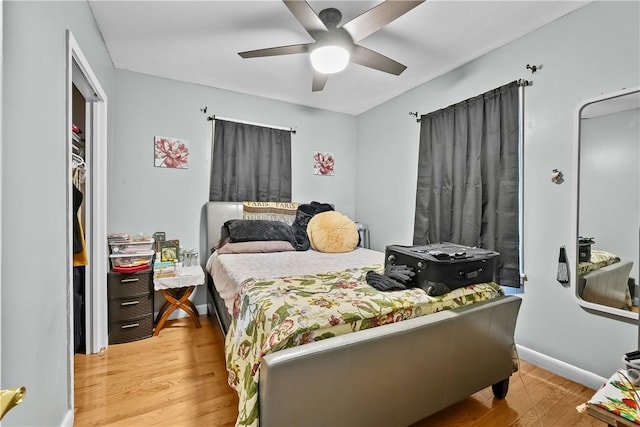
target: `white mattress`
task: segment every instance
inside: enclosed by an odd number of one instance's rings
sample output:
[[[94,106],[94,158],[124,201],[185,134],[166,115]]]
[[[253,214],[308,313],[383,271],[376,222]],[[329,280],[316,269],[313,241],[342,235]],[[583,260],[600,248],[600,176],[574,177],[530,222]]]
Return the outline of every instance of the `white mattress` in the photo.
[[[206,268],[213,278],[214,284],[220,296],[224,300],[228,311],[232,313],[235,294],[241,283],[248,278],[269,278],[339,271],[350,268],[370,266],[384,263],[384,253],[362,248],[357,248],[351,252],[333,254],[320,252],[313,250],[288,252],[249,254],[227,254],[219,255],[214,252],[207,261]]]

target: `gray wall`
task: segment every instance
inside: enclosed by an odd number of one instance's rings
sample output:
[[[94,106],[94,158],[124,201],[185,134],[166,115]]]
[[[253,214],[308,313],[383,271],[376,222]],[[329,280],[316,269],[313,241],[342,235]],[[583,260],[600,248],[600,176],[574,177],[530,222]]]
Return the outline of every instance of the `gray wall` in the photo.
[[[2,161],[2,322],[1,347],[2,389],[25,384],[27,391],[26,400],[3,419],[3,425],[60,425],[72,409],[67,399],[67,387],[71,385],[67,367],[67,260],[66,256],[67,188],[66,117],[66,28],[71,30],[105,90],[110,94],[113,76],[113,67],[86,2],[24,2],[4,1],[4,33]]]
[[[372,247],[379,250],[392,243],[410,244],[412,239],[419,130],[419,126],[407,112],[416,111],[425,114],[520,78],[532,79],[533,86],[526,88],[525,113],[525,236],[525,269],[528,277],[517,329],[517,342],[530,349],[606,378],[619,367],[622,354],[637,347],[637,325],[588,312],[578,306],[571,289],[561,286],[556,279],[559,246],[571,247],[574,236],[572,228],[572,193],[571,180],[575,179],[572,163],[572,147],[577,106],[583,100],[639,84],[640,12],[638,2],[594,2],[524,37],[359,116],[357,149],[360,164],[379,164],[379,169],[358,168],[356,179],[356,215],[370,226]],[[555,168],[564,172],[565,183],[559,186],[551,182],[551,171]],[[543,64],[543,69],[534,74],[525,69],[526,64]]]
[[[355,209],[356,122],[354,116],[320,110],[238,93],[125,71],[116,71],[116,102],[111,104],[110,123],[115,126],[110,139],[109,154],[108,227],[110,232],[119,231],[152,234],[156,231],[165,231],[167,238],[177,238],[185,248],[199,248],[201,264],[206,262],[205,228],[202,222],[202,206],[208,201],[211,148],[212,123],[206,117],[213,114],[224,117],[295,128],[297,132],[292,137],[292,200],[299,202],[319,201],[333,203],[336,209],[353,218]],[[154,135],[188,139],[190,152],[188,169],[171,169],[154,167]],[[336,159],[335,176],[314,176],[312,159],[314,151],[332,152]],[[199,287],[193,299],[196,305],[206,303],[205,287]],[[156,299],[156,307],[163,302],[159,293]],[[199,110],[206,106],[206,115]]]
[[[638,239],[629,237],[636,236],[640,227],[640,109],[634,109],[581,120],[580,163],[580,200],[579,229],[581,235],[595,238],[594,248],[612,252],[625,260],[630,260],[634,262],[631,275],[638,283],[638,270],[639,252]]]

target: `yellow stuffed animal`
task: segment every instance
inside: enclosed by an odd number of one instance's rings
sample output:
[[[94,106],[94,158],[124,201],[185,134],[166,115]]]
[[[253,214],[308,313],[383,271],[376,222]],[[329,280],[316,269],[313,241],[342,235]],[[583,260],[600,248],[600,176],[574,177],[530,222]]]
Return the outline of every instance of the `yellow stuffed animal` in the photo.
[[[353,251],[357,246],[359,239],[359,235],[355,223],[347,216],[336,211],[328,211],[314,215],[309,222],[307,226],[307,232],[310,242],[312,248],[320,252],[337,253]]]

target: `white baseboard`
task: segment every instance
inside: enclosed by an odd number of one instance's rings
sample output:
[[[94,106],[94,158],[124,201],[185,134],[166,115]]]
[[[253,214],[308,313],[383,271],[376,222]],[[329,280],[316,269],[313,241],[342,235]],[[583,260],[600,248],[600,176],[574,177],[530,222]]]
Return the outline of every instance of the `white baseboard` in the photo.
[[[177,309],[169,316],[168,320],[175,320],[175,319],[188,317],[188,314],[182,310],[178,309]],[[207,304],[201,304],[196,306],[197,310],[200,315],[206,315],[207,313]],[[154,311],[154,319],[156,319],[158,313]]]
[[[516,345],[518,353],[520,359],[568,379],[577,383],[581,384],[594,390],[598,390],[606,381],[607,379],[593,373],[553,358],[520,345]]]
[[[74,415],[73,411],[69,410],[65,415],[65,416],[61,424],[61,427],[73,427],[74,421]]]

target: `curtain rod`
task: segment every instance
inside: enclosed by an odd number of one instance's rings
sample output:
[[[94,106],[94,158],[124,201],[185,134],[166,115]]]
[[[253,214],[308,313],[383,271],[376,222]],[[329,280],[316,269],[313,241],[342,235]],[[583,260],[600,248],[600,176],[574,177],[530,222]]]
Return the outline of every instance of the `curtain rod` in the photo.
[[[517,85],[520,87],[532,86],[533,82],[524,79],[520,79],[518,80],[517,81]],[[421,118],[420,114],[416,111],[417,112],[409,112],[410,117],[411,116],[416,117],[416,122],[420,123],[421,122]]]
[[[233,122],[238,123],[251,125],[270,128],[280,130],[290,131],[291,133],[296,134],[296,130],[291,127],[285,127],[265,124],[254,122],[236,119],[228,118],[220,116],[212,115],[207,118],[208,121],[212,121],[217,119],[220,120]]]

